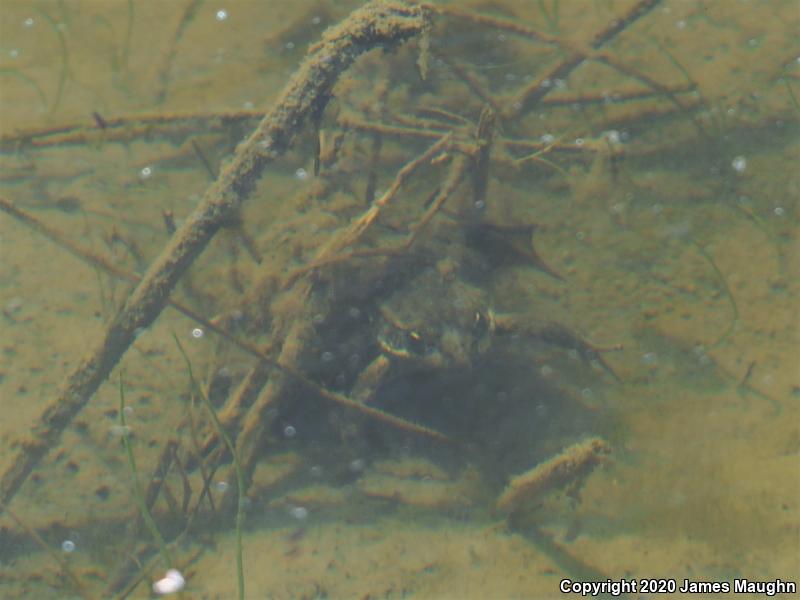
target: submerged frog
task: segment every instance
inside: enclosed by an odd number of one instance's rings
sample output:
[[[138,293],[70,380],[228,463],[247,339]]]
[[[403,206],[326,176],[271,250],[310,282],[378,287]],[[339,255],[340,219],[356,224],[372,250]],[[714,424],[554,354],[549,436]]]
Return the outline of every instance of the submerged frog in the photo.
[[[574,351],[588,362],[596,360],[613,376],[613,372],[600,358],[597,349],[562,325],[556,323],[533,321],[521,315],[495,313],[489,306],[489,300],[483,290],[459,279],[444,261],[434,268],[428,268],[382,303],[379,308],[380,321],[376,335],[380,354],[363,371],[356,380],[351,393],[357,401],[369,403],[378,389],[390,376],[417,371],[437,371],[469,369],[487,353],[498,336],[509,335],[526,336]]]
[[[490,347],[495,325],[491,313],[487,308],[487,299],[482,291],[435,269],[428,269],[413,281],[411,285],[382,304],[379,309],[382,320],[377,341],[384,354],[412,367],[432,369],[469,367],[473,358],[482,354]]]
[[[494,343],[504,336],[535,339],[575,352],[587,362],[597,361],[613,375],[594,347],[561,324],[531,320],[527,315],[499,314],[490,309],[490,298],[484,290],[460,279],[447,261],[442,261],[435,266],[424,269],[382,301],[376,312],[379,317],[373,328],[380,354],[360,373],[349,394],[358,402],[394,406],[389,410],[403,412],[404,405],[412,419],[450,425],[443,431],[453,433],[460,455],[497,482],[498,469],[509,468],[501,478],[529,465],[524,458],[535,449],[535,424],[528,422],[535,403],[522,401],[529,409],[484,403],[479,393],[474,395],[474,383],[493,380],[493,348],[503,355]],[[589,438],[550,457],[510,480],[497,503],[498,512],[514,514],[536,503],[545,490],[568,486],[575,496],[586,477],[610,449],[600,438]],[[455,404],[439,403],[438,398],[451,394],[459,398]],[[390,381],[405,378],[404,384],[393,390]],[[433,378],[411,376],[420,373],[433,374]],[[512,454],[516,455],[507,463],[502,462]],[[387,483],[381,479],[382,491]]]

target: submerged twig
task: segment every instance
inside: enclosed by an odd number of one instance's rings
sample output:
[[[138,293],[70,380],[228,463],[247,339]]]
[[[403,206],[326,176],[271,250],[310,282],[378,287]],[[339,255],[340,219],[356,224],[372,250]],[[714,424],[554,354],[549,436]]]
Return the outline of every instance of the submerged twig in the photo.
[[[594,54],[628,27],[655,7],[661,0],[640,0],[623,15],[616,19],[604,30],[597,34],[587,48],[579,48],[559,37],[546,34],[516,21],[476,13],[453,7],[430,7],[437,12],[464,19],[479,25],[492,27],[542,43],[558,47],[566,52],[566,57],[522,90],[510,104],[511,108],[502,114],[507,119],[517,118],[530,112],[552,89],[550,82],[565,78],[588,58],[595,58]],[[663,94],[663,89],[652,88]],[[674,101],[674,97],[668,95],[669,99]],[[606,57],[599,53],[597,57]]]
[[[585,477],[596,466],[606,460],[604,456],[610,452],[610,448],[604,440],[594,437],[565,448],[562,452],[528,471],[511,479],[504,491],[497,500],[496,507],[502,512],[512,514],[535,501],[544,493],[554,488]]]
[[[288,278],[287,284],[290,285],[299,276],[312,270],[332,262],[340,262],[343,256],[338,253],[354,245],[361,237],[367,229],[378,217],[387,204],[396,196],[400,189],[417,169],[430,163],[437,153],[446,149],[452,138],[452,134],[445,134],[438,141],[417,157],[413,159],[400,169],[390,187],[358,218],[332,240],[318,251],[317,255],[311,263],[295,270]]]
[[[427,20],[427,10],[399,1],[370,3],[352,13],[344,22],[326,32],[322,41],[310,48],[309,54],[276,102],[253,133],[238,148],[232,160],[209,189],[198,207],[173,236],[168,246],[153,263],[110,324],[98,344],[68,375],[53,402],[46,406],[29,436],[18,444],[16,453],[0,479],[0,502],[9,503],[33,469],[59,438],[63,430],[88,401],[134,340],[138,332],[150,325],[160,313],[175,285],[216,233],[234,215],[253,190],[260,175],[268,164],[286,151],[307,117],[324,106],[337,79],[359,55],[373,48],[396,45],[421,32]]]
[[[286,365],[281,364],[255,345],[231,333],[222,326],[204,317],[185,304],[177,300],[166,298],[166,304],[200,325],[206,330],[222,337],[263,363],[260,367],[265,381],[267,369],[275,369],[282,372],[326,399],[346,408],[360,412],[368,416],[404,430],[440,439],[447,439],[443,435],[436,431],[395,416],[375,408],[363,405],[327,389],[311,380],[298,370]],[[134,283],[140,283],[141,277],[118,266],[107,259],[76,244],[49,226],[0,196],[0,209],[14,217],[87,263],[119,278]],[[222,421],[226,422],[225,413],[221,413]],[[257,388],[253,393],[258,393]]]

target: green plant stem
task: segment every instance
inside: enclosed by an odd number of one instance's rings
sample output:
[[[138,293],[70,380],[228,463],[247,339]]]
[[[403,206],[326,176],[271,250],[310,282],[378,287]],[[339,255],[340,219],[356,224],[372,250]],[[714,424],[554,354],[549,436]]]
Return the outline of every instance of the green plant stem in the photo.
[[[36,10],[48,24],[56,35],[61,49],[61,64],[57,89],[53,104],[50,110],[50,114],[54,114],[57,110],[60,104],[65,86],[69,70],[69,55],[65,37],[63,32],[58,23],[47,13],[42,10],[37,8]]]
[[[32,538],[38,546],[58,564],[62,571],[68,578],[81,597],[87,600],[91,599],[92,597],[70,567],[69,562],[61,556],[39,535],[37,531],[29,526],[7,506],[0,503],[0,506],[16,524]]]
[[[232,457],[237,481],[237,507],[235,523],[236,533],[236,552],[238,595],[239,600],[244,600],[245,594],[245,588],[243,562],[242,537],[245,497],[245,487],[243,471],[233,441],[220,422],[213,406],[206,395],[202,390],[194,376],[191,362],[188,356],[175,333],[173,333],[173,337],[180,352],[186,363],[191,385],[194,392],[201,400],[208,412],[217,434],[222,438]]]
[[[739,310],[733,294],[729,286],[725,277],[717,265],[712,256],[703,245],[693,241],[693,244],[701,255],[705,258],[717,277],[720,285],[730,304],[733,314],[726,331],[715,340],[709,347],[711,349],[718,347],[732,334],[739,320]]]
[[[44,110],[47,110],[47,99],[41,87],[34,80],[17,69],[2,67],[4,68],[0,68],[0,75],[6,75],[16,77],[27,84],[36,91],[37,94]]]
[[[134,495],[143,519],[148,529],[158,545],[161,554],[167,568],[171,568],[174,564],[165,542],[147,506],[140,482],[125,417],[125,402],[123,376],[120,372],[119,385],[120,406],[119,410],[123,444],[125,449],[129,466],[132,476],[134,488]]]
[[[797,98],[794,93],[789,81],[786,77],[782,77],[782,81],[786,88],[792,104],[796,111],[800,112],[800,104]]]

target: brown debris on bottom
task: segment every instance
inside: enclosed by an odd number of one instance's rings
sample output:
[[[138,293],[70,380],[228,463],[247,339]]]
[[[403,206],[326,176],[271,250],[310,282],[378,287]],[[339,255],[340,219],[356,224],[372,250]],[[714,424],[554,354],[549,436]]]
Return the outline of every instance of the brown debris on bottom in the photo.
[[[610,446],[603,440],[597,437],[591,437],[566,448],[560,453],[520,475],[512,478],[496,502],[497,509],[505,513],[514,513],[524,506],[529,505],[547,491],[573,481],[585,478],[593,468],[606,460],[604,456],[610,452]]]

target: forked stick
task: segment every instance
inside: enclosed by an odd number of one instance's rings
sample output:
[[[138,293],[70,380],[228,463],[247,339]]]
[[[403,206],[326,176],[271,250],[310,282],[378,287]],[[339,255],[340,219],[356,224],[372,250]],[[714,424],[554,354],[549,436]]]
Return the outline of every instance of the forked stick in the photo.
[[[396,45],[422,32],[428,25],[428,10],[399,0],[377,0],[356,10],[342,23],[326,31],[321,41],[310,48],[307,56],[274,105],[247,140],[239,145],[232,160],[206,192],[200,204],[173,236],[169,244],[150,267],[107,328],[99,343],[68,375],[53,402],[46,407],[28,436],[17,443],[14,456],[0,478],[0,506],[8,504],[40,460],[58,440],[64,429],[89,400],[134,340],[138,331],[149,326],[163,309],[174,286],[220,228],[234,216],[253,189],[260,175],[268,164],[287,150],[306,118],[323,110],[337,79],[359,55],[373,48]]]
[[[328,390],[307,377],[299,370],[278,362],[265,350],[252,343],[233,334],[222,325],[208,319],[184,303],[167,297],[166,304],[200,325],[206,330],[214,333],[235,345],[241,350],[260,360],[262,364],[254,369],[248,377],[254,377],[256,372],[265,378],[268,369],[278,370],[322,397],[346,408],[358,411],[370,417],[390,424],[405,430],[440,439],[445,439],[443,435],[434,430],[405,420],[375,408],[358,403],[339,394]],[[73,242],[29,213],[19,208],[0,196],[0,211],[8,214],[52,241],[83,261],[121,279],[137,284],[142,280],[139,276],[122,268],[105,258]],[[220,412],[220,418],[225,422],[224,413]],[[255,385],[252,380],[245,385]],[[230,410],[237,410],[235,404]]]

